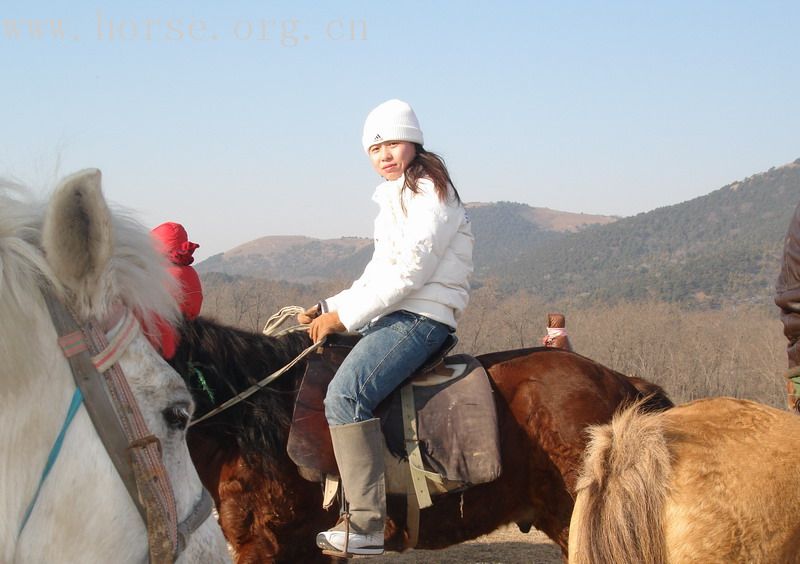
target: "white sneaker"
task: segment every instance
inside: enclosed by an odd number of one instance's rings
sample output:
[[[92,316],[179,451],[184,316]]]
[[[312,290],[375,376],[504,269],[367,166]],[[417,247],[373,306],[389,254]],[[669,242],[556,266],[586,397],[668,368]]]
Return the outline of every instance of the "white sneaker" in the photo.
[[[376,555],[383,554],[384,550],[384,539],[383,530],[379,533],[363,534],[352,531],[349,534],[349,539],[346,552],[349,554],[362,555]],[[316,538],[317,545],[320,549],[345,553],[345,539],[346,535],[344,531],[332,529],[318,534]]]

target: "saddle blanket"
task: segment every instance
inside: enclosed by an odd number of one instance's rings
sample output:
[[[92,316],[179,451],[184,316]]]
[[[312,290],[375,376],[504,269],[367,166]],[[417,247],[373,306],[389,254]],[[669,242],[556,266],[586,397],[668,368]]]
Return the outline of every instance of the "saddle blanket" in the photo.
[[[499,477],[501,470],[497,418],[493,392],[484,368],[472,356],[456,355],[448,358],[433,371],[413,378],[406,384],[413,392],[413,402],[416,413],[417,436],[424,469],[435,473],[449,482],[456,482],[443,489],[451,490],[459,484],[463,487],[489,482]],[[397,458],[408,459],[407,436],[403,421],[402,393],[395,392],[380,405],[377,412],[381,419],[388,450]],[[391,479],[387,484],[387,491],[395,493]],[[387,477],[392,475],[391,467],[387,466]]]
[[[408,486],[408,455],[406,429],[413,423],[416,436],[412,446],[417,445],[425,471],[440,478],[430,488],[435,492],[451,491],[494,480],[501,474],[498,424],[493,390],[483,367],[469,355],[456,355],[447,358],[432,371],[411,378],[399,389],[395,391],[377,408],[387,445],[387,492],[392,493],[406,493]],[[316,481],[326,474],[338,475],[330,439],[330,434],[324,414],[323,400],[327,386],[350,347],[326,346],[321,355],[311,355],[296,402],[287,448],[289,456],[301,469],[301,474]],[[417,412],[404,422],[402,391],[405,387],[407,405],[412,403]]]

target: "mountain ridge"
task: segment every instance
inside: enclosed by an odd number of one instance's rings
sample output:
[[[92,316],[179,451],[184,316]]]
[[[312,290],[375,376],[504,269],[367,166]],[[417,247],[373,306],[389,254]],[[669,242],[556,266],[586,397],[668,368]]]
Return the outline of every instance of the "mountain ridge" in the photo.
[[[310,283],[328,279],[353,279],[367,263],[371,255],[372,239],[360,237],[345,237],[322,239],[303,236],[276,235],[260,237],[208,258],[196,265],[200,273],[218,272],[230,275],[242,275],[297,282]],[[505,232],[502,238],[515,237],[520,245],[536,246],[562,233],[576,232],[588,225],[612,223],[618,217],[558,211],[547,208],[536,208],[523,204],[511,202],[483,203],[466,203],[476,236],[475,258],[508,255],[508,245],[495,246],[498,230]],[[483,226],[490,226],[490,231],[485,238],[479,236]]]

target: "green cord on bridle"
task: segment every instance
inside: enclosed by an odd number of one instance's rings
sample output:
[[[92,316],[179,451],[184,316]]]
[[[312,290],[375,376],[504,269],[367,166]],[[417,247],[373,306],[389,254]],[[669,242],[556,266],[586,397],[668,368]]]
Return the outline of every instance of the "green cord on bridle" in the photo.
[[[205,392],[213,404],[215,403],[215,397],[213,391],[208,384],[201,370],[193,363],[189,361],[188,366],[190,373],[194,375],[196,380],[198,383],[201,390]]]

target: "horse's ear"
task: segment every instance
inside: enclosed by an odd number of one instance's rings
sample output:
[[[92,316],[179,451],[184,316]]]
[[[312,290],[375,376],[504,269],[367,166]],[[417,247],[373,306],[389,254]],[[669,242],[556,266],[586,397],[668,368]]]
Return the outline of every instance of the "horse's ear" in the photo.
[[[96,169],[87,169],[69,176],[62,180],[50,202],[44,221],[42,243],[47,259],[55,275],[69,291],[79,309],[92,308],[102,296],[97,293],[102,293],[101,280],[108,268],[113,249],[113,235],[110,212],[101,191],[101,172]]]

